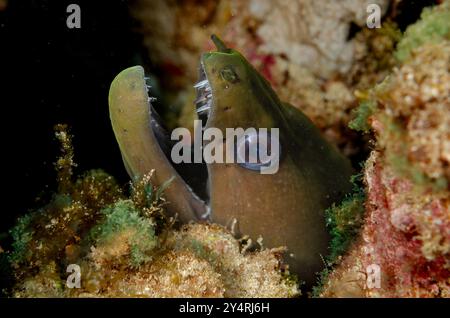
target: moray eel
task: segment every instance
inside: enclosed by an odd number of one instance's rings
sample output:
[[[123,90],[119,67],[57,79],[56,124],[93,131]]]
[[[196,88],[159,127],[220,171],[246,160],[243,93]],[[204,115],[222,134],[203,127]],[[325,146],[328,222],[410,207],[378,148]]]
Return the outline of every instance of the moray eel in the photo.
[[[227,226],[232,225],[237,235],[248,235],[254,242],[262,237],[264,247],[286,246],[288,250],[286,257],[291,272],[297,274],[309,287],[315,283],[315,274],[323,268],[322,256],[327,254],[329,235],[326,229],[324,211],[351,190],[350,178],[352,171],[349,161],[322,137],[321,133],[301,111],[291,105],[281,102],[269,84],[238,51],[227,48],[220,39],[213,35],[212,39],[218,51],[203,54],[200,63],[196,103],[198,117],[204,121],[204,128],[215,127],[223,130],[233,127],[279,128],[279,145],[280,149],[279,170],[274,174],[261,174],[251,165],[231,163],[191,164],[175,164],[170,160],[171,139],[153,108],[146,87],[143,68],[139,66],[129,68],[121,72],[111,84],[109,99],[111,121],[128,173],[134,177],[147,173],[155,168],[155,183],[160,184],[173,177],[173,182],[165,191],[168,213],[177,214],[181,222],[207,220]]]

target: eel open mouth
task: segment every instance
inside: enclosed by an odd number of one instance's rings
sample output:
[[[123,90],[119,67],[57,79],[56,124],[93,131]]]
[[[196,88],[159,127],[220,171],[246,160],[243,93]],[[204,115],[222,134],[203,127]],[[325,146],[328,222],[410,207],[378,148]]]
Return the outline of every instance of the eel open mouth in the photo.
[[[194,196],[200,199],[205,203],[209,203],[208,176],[207,167],[202,158],[202,163],[194,163],[194,157],[193,144],[191,147],[191,158],[190,163],[183,162],[179,163],[174,163],[171,156],[171,152],[172,148],[177,141],[171,140],[171,135],[165,126],[161,118],[153,107],[152,103],[155,99],[149,95],[148,99],[150,110],[150,118],[151,128],[161,149],[172,166],[188,186]],[[212,89],[207,78],[203,65],[200,62],[199,73],[199,81],[193,86],[196,90],[196,99],[194,103],[198,118],[202,123],[202,127],[204,127],[211,111],[213,106],[213,98]],[[201,218],[207,218],[207,216],[201,216]],[[147,85],[147,93],[149,93],[148,87]]]
[[[109,97],[110,117],[114,132],[120,148],[125,166],[131,177],[139,177],[153,169],[157,171],[157,182],[161,183],[174,177],[172,186],[166,191],[170,202],[168,209],[181,214],[184,221],[209,218],[208,207],[213,191],[209,187],[211,176],[207,174],[212,167],[209,163],[216,163],[215,158],[209,157],[204,157],[203,148],[203,133],[209,122],[217,116],[215,112],[218,100],[214,96],[215,88],[207,77],[206,69],[204,63],[209,56],[203,55],[200,62],[198,81],[194,85],[197,95],[194,104],[199,121],[195,123],[193,139],[191,132],[185,128],[173,132],[166,129],[162,119],[155,110],[153,106],[155,99],[148,96],[149,90],[146,81],[143,68],[139,66],[131,67],[118,74],[111,84]],[[256,129],[250,132],[245,132],[244,138],[237,135],[233,137],[234,151],[234,162],[243,168],[259,172],[266,163],[259,160],[260,149],[270,149],[265,146],[261,148],[259,144],[260,138]],[[236,83],[237,75],[231,66],[225,66],[219,73],[222,79],[232,83]],[[220,54],[231,52],[216,36],[211,36]],[[207,149],[215,151],[214,146]],[[239,140],[234,144],[235,137]]]

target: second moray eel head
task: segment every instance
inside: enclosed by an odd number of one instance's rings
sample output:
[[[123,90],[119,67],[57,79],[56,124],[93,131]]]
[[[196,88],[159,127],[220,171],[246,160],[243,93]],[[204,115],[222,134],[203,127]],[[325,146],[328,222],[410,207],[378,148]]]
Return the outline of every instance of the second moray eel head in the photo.
[[[165,193],[168,211],[177,214],[182,222],[207,218],[211,221],[227,226],[236,220],[238,234],[247,235],[255,242],[261,235],[265,247],[287,246],[287,259],[291,272],[298,274],[300,279],[311,285],[315,282],[315,273],[323,268],[322,256],[327,254],[328,234],[326,229],[324,212],[332,203],[340,201],[351,188],[350,177],[352,170],[348,160],[323,138],[320,132],[302,112],[290,105],[281,102],[269,84],[240,53],[225,46],[217,37],[212,36],[218,51],[202,54],[199,81],[195,86],[197,90],[196,110],[206,129],[213,127],[224,131],[228,128],[278,128],[280,156],[276,174],[261,174],[257,165],[244,163],[174,164],[170,155],[172,144],[168,133],[151,105],[146,89],[143,69],[139,66],[126,69],[115,78],[111,86],[109,98],[111,123],[127,169],[131,176],[143,175],[152,169],[156,170],[156,183],[162,183],[169,178],[176,177]]]

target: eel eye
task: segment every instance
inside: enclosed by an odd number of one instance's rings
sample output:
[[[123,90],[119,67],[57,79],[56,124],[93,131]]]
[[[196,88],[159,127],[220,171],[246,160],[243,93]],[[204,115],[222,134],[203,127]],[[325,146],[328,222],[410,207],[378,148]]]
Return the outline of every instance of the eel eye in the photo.
[[[264,129],[260,129],[260,133],[259,133],[254,130],[248,133],[246,133],[237,140],[235,152],[236,161],[240,166],[249,170],[260,171],[262,167],[267,167],[274,164],[279,161],[281,148],[279,142],[278,135],[272,135],[264,128],[265,132],[261,132]]]
[[[235,83],[239,81],[239,78],[232,65],[230,65],[223,67],[220,71],[220,75],[224,80],[229,82],[231,83]]]

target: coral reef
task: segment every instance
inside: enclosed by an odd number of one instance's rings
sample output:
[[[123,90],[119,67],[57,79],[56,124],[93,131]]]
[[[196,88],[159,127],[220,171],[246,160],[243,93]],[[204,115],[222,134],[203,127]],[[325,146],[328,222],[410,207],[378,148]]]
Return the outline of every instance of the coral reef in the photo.
[[[211,34],[216,32],[223,28],[232,15],[227,1],[211,1],[203,0],[199,1],[185,0],[181,1],[165,0],[138,0],[131,8],[131,13],[141,22],[139,31],[144,35],[144,43],[148,49],[149,56],[152,62],[163,70],[166,76],[161,79],[169,88],[174,89],[184,88],[194,82],[197,76],[197,71],[199,56],[206,49],[205,45]]]
[[[365,173],[365,181],[367,185],[368,199],[366,203],[367,210],[362,232],[347,254],[342,259],[336,269],[330,273],[320,295],[326,297],[450,297],[449,240],[449,212],[448,193],[445,197],[435,194],[417,196],[411,189],[411,181],[397,176],[384,163],[378,152],[374,152],[366,164]],[[379,279],[379,285],[370,284]],[[377,272],[371,272],[374,267]]]
[[[450,4],[448,1],[444,0],[441,5],[433,8],[425,8],[421,14],[421,18],[418,22],[411,26],[406,30],[405,35],[399,43],[395,55],[398,60],[405,61],[410,55],[412,50],[426,43],[437,43],[441,42],[443,38],[449,38],[450,30],[450,26],[448,22],[450,18]]]
[[[450,42],[446,41],[439,44],[428,44],[419,48],[412,53],[411,59],[407,62],[379,87],[378,100],[380,108],[372,119],[374,127],[379,136],[378,141],[380,145],[385,148],[387,160],[399,170],[409,173],[411,178],[418,182],[424,182],[428,179],[432,179],[440,188],[446,188],[447,184],[450,179],[450,115],[448,111],[450,107]]]
[[[365,97],[352,123],[353,127],[364,131],[373,130],[376,138],[375,149],[365,164],[364,177],[366,197],[365,206],[366,210],[362,230],[346,252],[340,257],[334,270],[329,269],[323,276],[323,286],[318,294],[325,297],[450,297],[450,198],[448,160],[450,153],[450,49],[448,22],[449,2],[424,11],[421,20],[407,29],[394,55],[402,62],[382,83],[374,87]]]
[[[177,229],[174,219],[165,217],[163,192],[170,182],[158,188],[151,185],[152,173],[132,182],[129,197],[107,173],[98,170],[90,171],[74,181],[72,169],[74,165],[71,138],[65,126],[57,126],[57,136],[61,142],[63,155],[57,162],[59,190],[48,205],[20,218],[11,232],[14,241],[12,250],[5,253],[12,267],[17,282],[10,294],[15,297],[293,297],[299,295],[299,286],[282,262],[283,248],[248,251],[245,240],[241,242],[235,239],[230,231],[220,226],[205,223],[186,225]],[[71,264],[78,265],[80,270],[80,287],[72,289],[68,283],[70,271],[65,273]]]
[[[292,63],[307,68],[316,75],[323,78],[329,78],[336,73],[344,73],[348,72],[352,64],[354,56],[354,42],[347,40],[351,22],[363,27],[366,22],[365,8],[372,3],[378,4],[385,13],[389,1],[383,0],[375,1],[357,0],[333,2],[319,1],[310,1],[312,0],[293,2],[288,0],[274,2],[269,0],[259,1],[250,1],[249,8],[250,14],[261,22],[256,33],[263,43],[259,49],[264,54],[284,55]]]
[[[291,297],[299,294],[296,283],[283,276],[278,270],[280,266],[280,250],[275,249],[246,254],[241,251],[239,242],[235,240],[229,231],[217,225],[201,224],[184,225],[179,231],[170,231],[158,253],[152,262],[148,262],[135,271],[130,271],[125,275],[121,273],[114,274],[114,258],[107,260],[102,257],[101,246],[95,249],[92,259],[98,265],[98,270],[106,275],[119,275],[100,295],[107,297],[125,296],[154,297]],[[99,296],[97,292],[88,291],[84,296],[89,294]]]
[[[345,252],[358,234],[363,223],[363,219],[365,211],[364,207],[365,195],[363,188],[358,184],[360,181],[360,175],[356,175],[352,177],[353,187],[353,192],[346,197],[339,205],[334,205],[326,211],[326,215],[327,225],[330,230],[332,237],[330,248],[331,252],[327,257],[327,264],[328,266],[336,262],[339,256]]]

